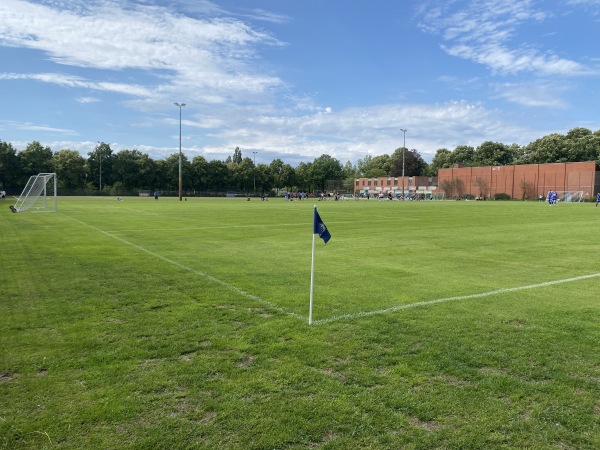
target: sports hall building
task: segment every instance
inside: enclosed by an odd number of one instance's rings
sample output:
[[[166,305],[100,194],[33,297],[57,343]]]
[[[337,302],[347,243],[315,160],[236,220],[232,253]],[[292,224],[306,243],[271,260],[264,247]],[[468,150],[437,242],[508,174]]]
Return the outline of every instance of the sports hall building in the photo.
[[[466,195],[491,198],[495,195],[503,193],[515,198],[535,199],[546,195],[548,191],[583,192],[584,199],[594,198],[600,189],[600,177],[597,176],[599,168],[594,161],[588,162],[575,162],[543,164],[475,167],[462,167],[458,165],[452,168],[438,169],[438,189],[446,192],[446,197],[461,197]]]
[[[387,196],[390,192],[397,197],[403,195],[415,198],[418,194],[424,198],[430,198],[432,194],[436,191],[438,177],[430,177],[422,176],[406,177],[384,177],[362,178],[356,178],[354,184],[354,195],[363,195],[376,196],[380,194]]]

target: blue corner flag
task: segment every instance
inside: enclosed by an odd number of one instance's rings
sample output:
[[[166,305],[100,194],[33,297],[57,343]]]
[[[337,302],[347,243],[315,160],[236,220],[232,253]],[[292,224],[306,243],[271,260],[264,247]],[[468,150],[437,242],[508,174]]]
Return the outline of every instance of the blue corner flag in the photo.
[[[325,244],[330,240],[331,236],[326,226],[321,219],[317,211],[316,206],[314,209],[314,221],[313,234],[318,234],[320,238],[322,238]]]

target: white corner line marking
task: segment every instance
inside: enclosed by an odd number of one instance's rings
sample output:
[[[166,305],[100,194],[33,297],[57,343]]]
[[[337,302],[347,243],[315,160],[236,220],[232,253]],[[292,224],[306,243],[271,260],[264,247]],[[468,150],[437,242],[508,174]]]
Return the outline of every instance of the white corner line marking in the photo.
[[[148,254],[165,262],[200,276],[229,289],[234,292],[242,296],[255,301],[273,309],[302,321],[306,321],[306,318],[294,312],[275,304],[224,281],[204,272],[188,267],[138,245],[82,221],[63,214],[65,216],[88,227],[93,229],[98,232]]]
[[[352,314],[341,315],[319,320],[313,320],[312,325],[321,325],[343,320],[349,320],[394,312],[402,310],[426,306],[441,303],[460,300],[485,297],[524,290],[539,288],[565,283],[600,277],[600,273],[586,275],[570,278],[551,281],[530,285],[496,290],[483,293],[437,299],[406,304],[379,310],[361,312]]]

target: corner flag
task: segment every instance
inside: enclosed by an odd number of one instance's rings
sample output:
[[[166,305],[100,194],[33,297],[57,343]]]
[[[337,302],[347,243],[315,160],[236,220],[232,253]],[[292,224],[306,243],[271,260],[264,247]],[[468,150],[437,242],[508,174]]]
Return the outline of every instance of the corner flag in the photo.
[[[322,238],[325,244],[330,240],[331,236],[326,226],[323,222],[318,213],[316,207],[314,209],[314,221],[313,234],[318,234],[320,238]]]
[[[313,229],[312,248],[311,269],[310,292],[309,313],[308,324],[311,325],[312,323],[313,297],[314,275],[315,247],[315,236],[318,234],[320,238],[322,238],[325,244],[330,240],[331,236],[326,226],[323,222],[318,213],[316,205],[314,205],[314,218]]]

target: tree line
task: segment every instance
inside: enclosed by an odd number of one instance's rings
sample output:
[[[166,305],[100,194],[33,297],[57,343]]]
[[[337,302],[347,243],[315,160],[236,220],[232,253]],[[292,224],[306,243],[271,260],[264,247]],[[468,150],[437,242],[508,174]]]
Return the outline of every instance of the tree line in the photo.
[[[517,144],[506,145],[501,143],[488,141],[475,148],[465,145],[456,147],[453,151],[446,149],[438,149],[430,165],[430,172],[437,174],[438,169],[452,167],[457,164],[461,164],[466,167],[556,163],[565,162],[577,162],[594,161],[600,164],[600,130],[593,132],[588,129],[579,127],[571,130],[565,135],[554,133],[543,137],[521,147]]]
[[[311,162],[301,162],[295,168],[280,159],[275,159],[269,164],[255,164],[250,157],[244,157],[238,146],[226,160],[207,160],[202,156],[195,156],[191,161],[182,154],[182,182],[185,193],[205,193],[231,191],[247,194],[255,193],[259,194],[283,190],[312,192],[327,191],[329,180],[339,180],[341,188],[352,192],[354,178],[414,176],[436,176],[439,169],[461,164],[465,166],[478,166],[590,161],[600,162],[600,131],[593,132],[585,128],[574,128],[565,135],[555,133],[541,138],[525,146],[487,141],[476,148],[462,145],[451,151],[444,148],[438,149],[431,163],[427,164],[416,149],[397,148],[391,155],[366,156],[355,164],[349,161],[344,164],[325,153]],[[172,192],[178,191],[179,169],[179,153],[172,154],[163,160],[156,160],[138,150],[122,150],[114,153],[109,144],[101,142],[84,158],[77,150],[63,149],[56,152],[34,140],[24,150],[18,151],[9,143],[0,141],[0,188],[13,193],[23,188],[31,175],[44,172],[57,173],[59,188],[63,193],[79,194],[136,195],[141,190]]]

